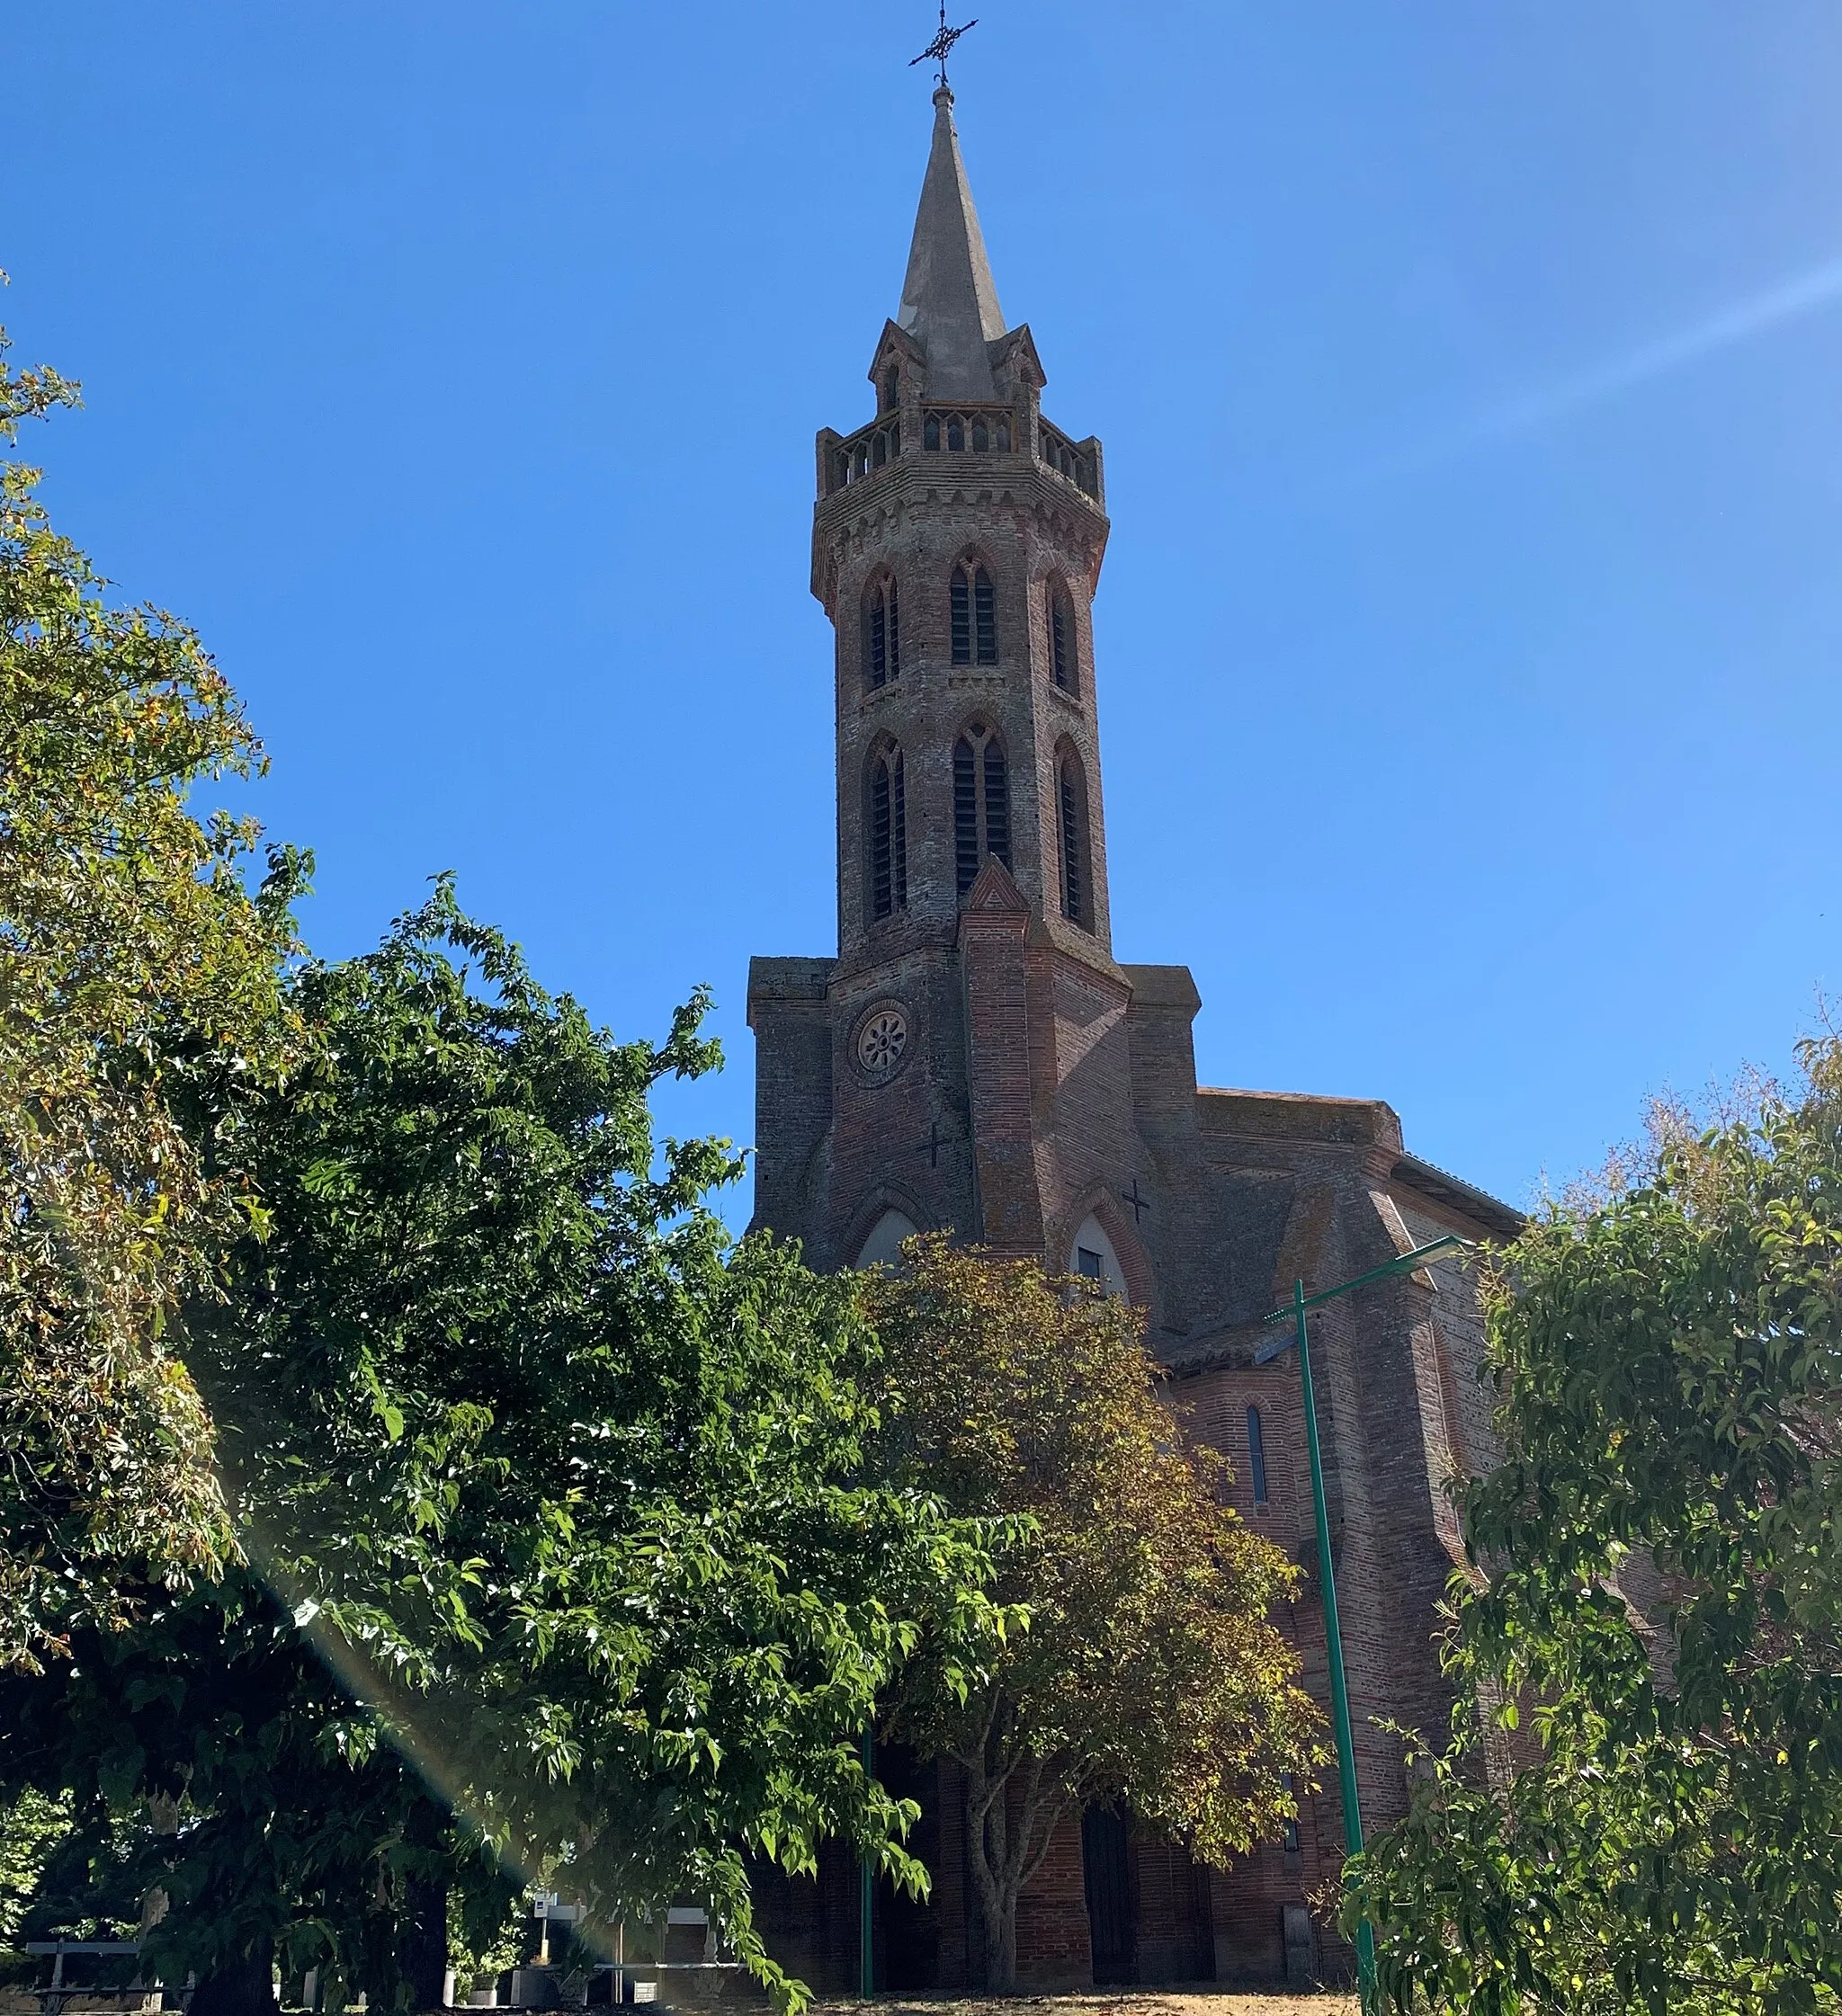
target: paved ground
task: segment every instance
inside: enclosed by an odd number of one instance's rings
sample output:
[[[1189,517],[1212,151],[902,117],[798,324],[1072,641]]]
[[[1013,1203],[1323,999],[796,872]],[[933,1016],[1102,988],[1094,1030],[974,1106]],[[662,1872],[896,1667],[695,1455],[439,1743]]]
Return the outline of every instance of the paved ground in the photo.
[[[886,1998],[872,2005],[839,2002],[815,2005],[827,2016],[1355,2016],[1358,2005],[1354,1994],[1224,1993],[1205,1985],[1195,1989],[1122,1990],[1058,1996],[1021,1996],[1005,1999]]]

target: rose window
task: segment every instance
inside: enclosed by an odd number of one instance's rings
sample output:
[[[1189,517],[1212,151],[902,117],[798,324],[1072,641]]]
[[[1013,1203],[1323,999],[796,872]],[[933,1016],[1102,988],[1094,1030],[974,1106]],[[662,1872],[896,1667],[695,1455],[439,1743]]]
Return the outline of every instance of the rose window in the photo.
[[[899,1010],[886,1007],[874,1012],[865,1023],[858,1037],[857,1050],[858,1061],[865,1071],[877,1075],[890,1074],[899,1062],[909,1037],[907,1019]]]

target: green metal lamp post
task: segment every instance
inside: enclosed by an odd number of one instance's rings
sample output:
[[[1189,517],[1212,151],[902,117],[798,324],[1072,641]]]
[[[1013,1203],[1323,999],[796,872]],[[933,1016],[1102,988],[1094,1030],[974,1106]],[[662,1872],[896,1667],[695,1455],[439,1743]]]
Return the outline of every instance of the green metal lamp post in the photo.
[[[1364,1844],[1353,1738],[1335,1582],[1307,1324],[1308,1310],[1363,1287],[1417,1269],[1435,1254],[1471,1244],[1451,1234],[1332,1288],[1307,1297],[1303,1280],[1296,1280],[1292,1303],[1263,1319],[1269,1324],[1292,1318],[1294,1334],[1262,1348],[1254,1357],[1255,1365],[1269,1364],[1295,1345],[1298,1351],[1316,1529],[1346,1855],[1351,1860],[1362,1852]],[[1359,1994],[1364,2016],[1373,2016],[1377,2006],[1373,1930],[1366,1919],[1358,1923],[1356,1938]]]
[[[867,1855],[862,1860],[860,1876],[860,1999],[867,2003],[875,1998],[875,1976],[873,1942],[874,1906],[874,1875],[872,1859]],[[866,1725],[863,1737],[863,1762],[866,1781],[874,1774],[874,1744],[873,1726]]]

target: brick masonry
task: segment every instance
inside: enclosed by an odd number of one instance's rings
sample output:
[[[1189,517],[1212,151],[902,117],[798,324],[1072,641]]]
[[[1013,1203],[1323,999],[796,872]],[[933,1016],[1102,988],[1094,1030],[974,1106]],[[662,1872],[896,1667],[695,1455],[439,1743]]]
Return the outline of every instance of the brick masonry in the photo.
[[[1296,1366],[1254,1366],[1262,1317],[1292,1289],[1344,1280],[1448,1230],[1476,1239],[1513,1232],[1515,1213],[1406,1153],[1397,1116],[1381,1101],[1199,1088],[1191,1035],[1201,998],[1185,968],[1118,965],[1112,955],[1091,609],[1109,532],[1098,442],[1075,443],[1042,419],[1041,365],[1027,327],[991,335],[997,305],[943,94],[902,320],[887,325],[871,362],[879,413],[854,436],[820,433],[812,582],[836,629],[838,950],[832,958],[756,958],[749,973],[749,1021],[757,1043],[756,1223],[799,1240],[820,1268],[854,1266],[885,1216],[1069,1271],[1083,1223],[1097,1222],[1194,1431],[1229,1458],[1241,1512],[1296,1558],[1316,1564]],[[1313,1317],[1312,1343],[1365,1826],[1386,1824],[1408,1797],[1399,1748],[1379,1721],[1436,1730],[1450,1708],[1435,1652],[1435,1608],[1460,1550],[1443,1485],[1491,1458],[1477,1309],[1462,1275],[1444,1264],[1334,1303]],[[1273,1842],[1227,1872],[1196,1869],[1180,1847],[1132,1831],[1129,1849],[1136,1977],[1262,1982],[1283,1976],[1283,1914],[1335,1874],[1343,1831],[1332,1772],[1288,1850]],[[934,1900],[924,1909],[883,1895],[876,1906],[885,1985],[899,1989],[976,1985],[980,1975],[954,1771],[890,1757],[922,1800]],[[1023,1901],[1019,1969],[1027,1986],[1085,1985],[1092,1976],[1078,1817],[1071,1817]],[[810,1980],[847,1987],[858,1968],[855,1871],[828,1860],[814,1882],[763,1886],[770,1939]],[[995,734],[1008,765],[1010,863],[987,854],[963,895],[956,878],[953,744],[972,722]],[[871,767],[891,746],[903,756],[906,903],[874,916]],[[997,663],[955,664],[948,582],[958,563],[984,567],[993,585]],[[871,683],[865,598],[891,578],[899,589],[899,671]],[[1079,784],[1083,916],[1064,914],[1060,776],[1071,761]],[[1328,1703],[1321,1609],[1312,1594],[1289,1616],[1311,1692]],[[989,377],[977,406],[986,446],[974,448],[964,361],[982,342]],[[1270,1495],[1253,1503],[1247,1411],[1260,1410]],[[866,1054],[864,1030],[893,1014],[905,1032],[899,1058]],[[1051,610],[1065,610],[1064,685],[1055,680]],[[934,352],[955,357],[952,402],[929,373]],[[1347,1956],[1321,1936],[1321,1961],[1333,1973]]]

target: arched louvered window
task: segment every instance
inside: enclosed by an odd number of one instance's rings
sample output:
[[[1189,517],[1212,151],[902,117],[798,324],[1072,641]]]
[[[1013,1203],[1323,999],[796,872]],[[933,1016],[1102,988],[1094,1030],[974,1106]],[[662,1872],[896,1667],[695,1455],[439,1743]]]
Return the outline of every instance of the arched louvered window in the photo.
[[[975,880],[981,858],[978,801],[978,763],[970,740],[963,736],[956,742],[953,754],[953,800],[957,889],[962,896]]]
[[[994,856],[1008,869],[1011,865],[1008,807],[1007,767],[1003,747],[989,727],[975,721],[956,739],[953,754],[953,799],[956,876],[959,893],[963,896],[972,884],[987,854]]]
[[[1268,1485],[1262,1414],[1256,1405],[1247,1409],[1247,1424],[1249,1460],[1249,1476],[1254,1503],[1257,1508],[1268,1504]]]
[[[900,642],[898,583],[892,575],[881,575],[872,581],[865,592],[863,619],[863,676],[867,688],[879,688],[900,674]]]
[[[995,665],[998,661],[994,589],[989,575],[981,566],[973,574],[973,602],[976,662],[982,665]]]
[[[1062,583],[1051,579],[1047,589],[1051,672],[1053,682],[1060,690],[1076,691],[1076,649],[1072,602]]]
[[[886,411],[896,407],[899,403],[900,379],[899,368],[891,367],[885,374],[881,388],[881,409]]]
[[[868,810],[868,907],[872,922],[883,919],[906,907],[906,820],[904,764],[900,749],[886,744],[874,756],[871,770]]]
[[[983,773],[986,850],[1009,867],[1010,858],[1006,763],[1002,747],[995,738],[987,741],[983,753]]]
[[[1092,929],[1092,895],[1088,855],[1085,780],[1077,754],[1066,745],[1059,754],[1057,768],[1057,806],[1060,843],[1062,911],[1065,917],[1083,929]]]
[[[998,662],[995,588],[987,568],[974,562],[965,560],[954,566],[950,583],[950,602],[952,656],[954,665],[996,665]]]

